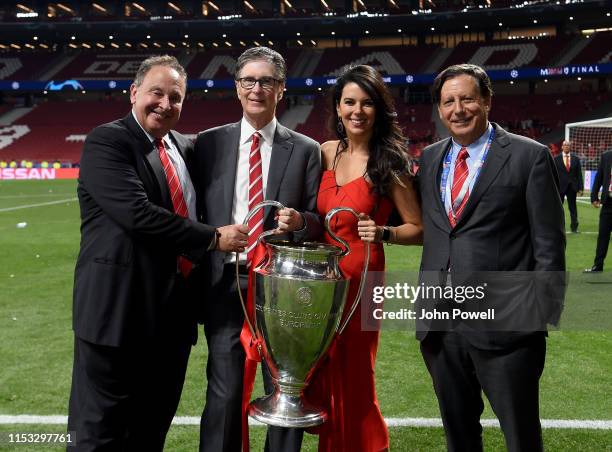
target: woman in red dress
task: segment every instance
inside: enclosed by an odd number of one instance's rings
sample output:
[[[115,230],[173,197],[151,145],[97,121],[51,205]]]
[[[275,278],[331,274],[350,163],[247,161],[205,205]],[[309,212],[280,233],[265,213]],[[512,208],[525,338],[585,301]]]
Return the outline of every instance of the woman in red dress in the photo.
[[[331,208],[341,206],[350,207],[360,213],[360,222],[350,213],[342,212],[333,217],[330,226],[334,233],[349,243],[352,252],[340,262],[342,273],[351,280],[344,315],[348,312],[357,292],[364,263],[364,246],[371,246],[369,270],[382,272],[385,266],[382,241],[403,244],[420,244],[422,239],[421,215],[418,197],[414,188],[410,162],[405,149],[405,140],[398,125],[391,95],[378,72],[369,66],[362,65],[351,68],[338,78],[332,93],[333,123],[338,139],[322,144],[323,173],[318,198],[318,211],[324,217]],[[340,452],[377,452],[389,449],[388,432],[378,404],[375,389],[374,369],[379,335],[379,331],[361,331],[361,309],[358,308],[343,333],[337,337],[326,360],[319,367],[307,392],[308,399],[325,407],[329,417],[328,421],[313,432],[320,434],[319,451]],[[394,206],[405,224],[390,228],[384,226]],[[327,234],[326,241],[335,243]],[[361,302],[368,302],[366,294]]]

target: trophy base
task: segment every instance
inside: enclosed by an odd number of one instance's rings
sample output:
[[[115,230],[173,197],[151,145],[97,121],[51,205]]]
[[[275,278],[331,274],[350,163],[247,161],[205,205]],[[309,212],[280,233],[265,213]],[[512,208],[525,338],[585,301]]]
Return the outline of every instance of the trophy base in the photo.
[[[305,401],[299,396],[293,396],[277,392],[274,393],[257,399],[250,404],[248,408],[248,413],[250,417],[265,424],[275,426],[293,428],[304,428],[313,427],[322,424],[327,420],[327,416],[326,412],[312,405]]]

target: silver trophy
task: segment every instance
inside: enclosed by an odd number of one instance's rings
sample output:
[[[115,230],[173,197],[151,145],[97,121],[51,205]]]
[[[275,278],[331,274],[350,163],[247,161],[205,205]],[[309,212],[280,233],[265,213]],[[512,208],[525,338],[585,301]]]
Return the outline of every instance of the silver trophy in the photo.
[[[262,263],[254,269],[253,288],[255,312],[254,325],[249,317],[241,295],[242,306],[252,335],[258,339],[260,354],[268,366],[275,388],[273,393],[250,402],[248,414],[253,418],[266,424],[277,426],[306,428],[322,424],[328,419],[326,412],[305,400],[303,392],[311,377],[316,364],[326,352],[336,333],[340,334],[348,324],[359,303],[365,282],[371,247],[365,246],[366,254],[359,288],[351,310],[340,325],[346,301],[349,281],[342,276],[339,267],[339,260],[350,252],[347,242],[336,236],[329,228],[329,222],[334,215],[342,211],[350,212],[358,218],[358,214],[351,208],[339,207],[330,211],[325,217],[325,227],[330,236],[343,245],[344,249],[330,244],[309,242],[299,244],[277,240],[263,240],[274,231],[263,232],[259,237],[266,249],[266,255]],[[285,207],[276,201],[264,201],[253,208],[244,220],[244,225],[260,209],[267,206]]]

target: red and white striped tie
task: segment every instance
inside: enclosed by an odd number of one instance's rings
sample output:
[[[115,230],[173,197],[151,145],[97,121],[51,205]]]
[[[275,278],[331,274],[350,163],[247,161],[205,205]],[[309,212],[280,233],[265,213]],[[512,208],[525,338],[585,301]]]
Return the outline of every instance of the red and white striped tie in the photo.
[[[260,132],[255,132],[252,137],[252,143],[249,156],[249,179],[248,202],[248,208],[250,212],[256,205],[264,200],[263,187],[262,162],[260,149],[261,137]],[[264,211],[261,209],[248,221],[249,233],[247,244],[247,266],[251,265],[257,239],[263,231],[263,227]]]
[[[171,196],[172,203],[175,213],[183,217],[187,218],[189,214],[186,202],[183,193],[182,187],[176,171],[170,160],[162,139],[156,139],[155,143],[166,177]],[[180,271],[186,278],[189,274],[193,265],[189,260],[181,256],[178,256],[177,260]]]
[[[458,197],[469,174],[468,166],[466,160],[469,156],[466,148],[462,147],[456,159],[455,163],[451,193],[451,208],[448,213],[449,220],[452,227],[456,225],[457,220],[460,216],[467,202],[469,195],[469,188],[467,189],[463,198],[461,201],[459,206],[455,207],[454,206],[456,198]]]

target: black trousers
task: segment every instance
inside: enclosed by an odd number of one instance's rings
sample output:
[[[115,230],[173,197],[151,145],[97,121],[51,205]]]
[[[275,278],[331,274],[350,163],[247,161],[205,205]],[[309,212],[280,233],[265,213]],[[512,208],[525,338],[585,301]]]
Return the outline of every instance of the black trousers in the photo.
[[[612,229],[612,198],[610,198],[603,203],[602,202],[599,220],[599,229],[597,241],[596,254],[594,262],[595,266],[603,269],[605,259],[607,255]]]
[[[446,436],[448,451],[453,452],[479,452],[483,450],[481,426],[479,420],[484,408],[481,391],[485,393],[499,421],[504,434],[507,448],[510,452],[535,452],[543,450],[539,412],[539,381],[544,365],[546,347],[544,333],[537,333],[512,347],[501,350],[486,350],[475,348],[462,335],[452,332],[430,332],[421,343],[421,352],[432,379],[438,400]]]
[[[199,450],[209,452],[240,452],[242,443],[241,430],[242,397],[245,357],[245,353],[240,341],[240,337],[244,316],[237,289],[235,266],[227,264],[224,269],[222,279],[207,298],[204,310],[204,330],[208,348],[208,354],[206,370],[207,382],[205,407],[201,418]],[[246,275],[240,275],[240,284],[245,294],[248,280]]]
[[[208,347],[206,404],[201,418],[199,451],[205,452],[240,452],[242,443],[241,429],[242,401],[245,353],[240,341],[240,333],[242,329],[244,318],[236,283],[235,268],[234,264],[226,264],[221,282],[215,288],[213,296],[208,300],[204,313],[204,329]],[[266,451],[283,452],[299,451],[301,446],[303,430],[277,428],[270,428],[266,440]],[[266,393],[271,392],[273,385],[266,366],[262,364],[264,371],[264,382]],[[248,281],[247,275],[240,275],[240,285],[246,302],[246,292]]]
[[[287,428],[272,426],[268,426],[264,452],[299,452],[301,448],[304,432],[304,430],[300,428]],[[262,370],[264,387],[266,394],[272,393],[274,389],[273,381],[268,368],[264,361],[262,364]]]
[[[578,220],[577,211],[576,198],[577,192],[571,189],[567,189],[565,193],[561,193],[561,200],[563,204],[565,199],[567,196],[568,205],[570,216],[570,227],[572,232],[576,232],[578,228],[579,224]]]
[[[69,451],[128,451],[135,450],[162,451],[166,436],[179,403],[193,337],[181,333],[145,342],[139,346],[127,347],[112,347],[93,344],[75,337],[74,363],[69,408],[68,431],[76,431],[76,447],[68,447]]]

